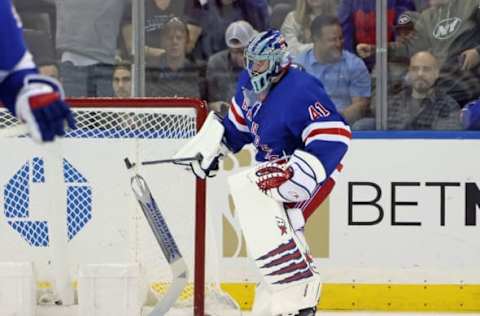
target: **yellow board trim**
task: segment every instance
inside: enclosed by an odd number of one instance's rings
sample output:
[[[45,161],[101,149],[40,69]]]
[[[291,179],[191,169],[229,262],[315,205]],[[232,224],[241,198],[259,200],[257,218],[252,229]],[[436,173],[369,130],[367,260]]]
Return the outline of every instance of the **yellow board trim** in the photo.
[[[407,311],[446,312],[480,312],[480,284],[366,284],[324,283],[322,289],[322,293],[318,309],[323,310],[377,311]],[[221,288],[237,301],[242,310],[251,310],[255,294],[255,283],[222,283]],[[51,284],[46,281],[41,281],[36,283],[39,289],[51,288]],[[72,287],[77,288],[77,282],[72,282]],[[152,284],[153,290],[158,285]]]
[[[52,283],[49,281],[37,281],[37,289],[42,290],[52,289],[53,287]],[[75,280],[71,282],[71,286],[73,289],[77,289],[78,285],[78,281],[76,280]]]
[[[229,294],[232,298],[236,300],[239,306],[243,310],[251,310],[253,303],[255,294],[255,290],[256,284],[254,283],[222,283],[221,286],[222,290]]]
[[[414,284],[410,285],[404,284],[345,284],[325,283],[322,288],[320,303],[317,307],[321,310],[383,311],[413,311],[446,312],[454,311],[459,312],[480,312],[480,284],[465,285],[461,284]],[[254,297],[255,283],[229,283],[222,284],[222,288],[234,298],[245,311],[251,309]]]

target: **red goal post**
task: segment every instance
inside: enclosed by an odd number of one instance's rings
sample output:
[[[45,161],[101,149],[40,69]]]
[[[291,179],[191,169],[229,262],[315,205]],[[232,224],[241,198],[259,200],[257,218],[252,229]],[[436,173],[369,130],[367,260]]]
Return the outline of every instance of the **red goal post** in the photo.
[[[188,98],[71,98],[67,101],[73,109],[92,108],[92,107],[133,108],[149,108],[168,107],[184,109],[194,109],[196,112],[196,129],[199,130],[205,120],[208,113],[206,102],[198,99]],[[194,289],[194,316],[204,316],[204,306],[205,286],[197,286],[205,283],[205,244],[206,240],[205,236],[206,218],[206,181],[203,179],[196,178],[195,189],[195,252]]]

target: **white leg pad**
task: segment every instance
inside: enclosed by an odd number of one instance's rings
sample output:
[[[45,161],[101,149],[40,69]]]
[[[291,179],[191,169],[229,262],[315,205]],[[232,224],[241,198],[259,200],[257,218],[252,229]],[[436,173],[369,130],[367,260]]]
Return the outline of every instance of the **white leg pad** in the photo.
[[[114,315],[123,316],[140,315],[142,306],[147,294],[141,291],[140,272],[138,264],[91,264],[80,267],[78,285],[79,315],[109,316]]]
[[[305,224],[305,220],[302,209],[297,208],[291,208],[287,210],[288,217],[289,219],[292,227],[294,231],[300,230],[304,228]]]
[[[255,298],[253,304],[251,315],[254,316],[262,316],[271,315],[272,295],[271,291],[268,285],[263,281],[258,283],[255,290]]]
[[[306,239],[304,232],[304,230],[296,230],[295,233],[298,240],[298,241],[302,243],[307,253],[310,253],[310,250],[307,242]]]
[[[264,314],[252,314],[256,316],[277,315],[292,312],[317,305],[320,293],[320,278],[311,261],[306,256],[307,250],[295,234],[290,224],[283,205],[262,193],[255,184],[248,180],[252,170],[248,170],[232,176],[228,180],[232,196],[247,246],[249,255],[259,269],[267,288],[271,295],[270,313]]]
[[[32,263],[28,262],[2,262],[0,265],[0,315],[12,315],[35,316],[36,310],[36,286],[33,273]]]

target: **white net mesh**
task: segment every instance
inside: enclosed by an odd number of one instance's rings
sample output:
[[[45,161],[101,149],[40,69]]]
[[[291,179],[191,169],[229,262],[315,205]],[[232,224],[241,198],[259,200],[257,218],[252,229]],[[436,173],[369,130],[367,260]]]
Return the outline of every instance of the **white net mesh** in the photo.
[[[111,100],[107,102],[92,101],[92,107],[74,108],[77,128],[69,131],[62,142],[63,158],[63,176],[67,191],[67,237],[69,242],[69,254],[70,270],[75,271],[79,264],[119,261],[135,261],[140,263],[150,290],[159,298],[166,292],[172,278],[170,269],[137,204],[130,189],[128,176],[123,165],[123,157],[128,156],[135,162],[168,158],[183,144],[197,133],[197,110],[193,108],[178,108],[164,100],[156,100],[148,107],[116,107],[116,101]],[[178,309],[187,310],[193,315],[194,272],[195,258],[195,212],[198,207],[195,203],[195,178],[181,167],[169,163],[136,170],[145,177],[189,267],[190,282],[175,305]],[[44,160],[49,157],[33,154],[33,158],[23,163],[6,183],[4,190],[4,208],[8,223],[28,244],[34,251],[49,246],[49,220],[31,220],[32,197],[35,185],[46,181],[44,174]],[[207,235],[205,283],[205,309],[207,315],[241,315],[235,302],[221,291],[218,277],[220,252],[216,244],[214,233],[209,229],[207,223]],[[0,114],[0,129],[18,124],[16,119],[3,110]],[[31,141],[24,136],[12,141],[17,146],[31,146]],[[41,275],[45,261],[40,254],[37,266]]]
[[[113,139],[124,138],[153,139],[161,138],[178,139],[183,139],[192,137],[196,132],[196,126],[195,115],[191,110],[179,109],[165,108],[161,111],[149,108],[148,109],[142,108],[137,109],[131,108],[118,108],[110,107],[107,109],[93,108],[75,109],[75,116],[77,124],[77,128],[67,132],[65,138],[109,138]],[[5,110],[0,113],[0,128],[17,125],[18,121]],[[152,113],[152,111],[157,111],[157,113]],[[180,115],[178,112],[184,112]]]

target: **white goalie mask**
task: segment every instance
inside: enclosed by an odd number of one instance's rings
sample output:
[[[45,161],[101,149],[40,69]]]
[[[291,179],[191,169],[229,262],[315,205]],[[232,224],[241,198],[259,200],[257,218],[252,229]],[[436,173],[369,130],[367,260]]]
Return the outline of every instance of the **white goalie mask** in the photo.
[[[283,36],[280,31],[272,29],[258,34],[251,40],[245,51],[245,66],[249,74],[252,85],[255,92],[259,93],[269,88],[274,77],[280,74],[280,72],[290,64],[290,58],[287,49],[287,44]]]

